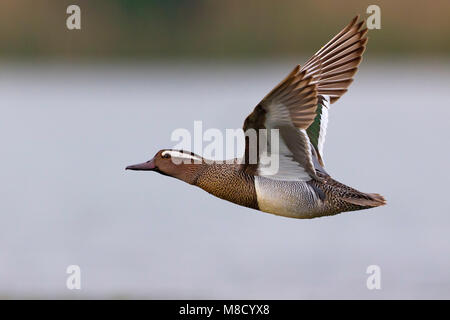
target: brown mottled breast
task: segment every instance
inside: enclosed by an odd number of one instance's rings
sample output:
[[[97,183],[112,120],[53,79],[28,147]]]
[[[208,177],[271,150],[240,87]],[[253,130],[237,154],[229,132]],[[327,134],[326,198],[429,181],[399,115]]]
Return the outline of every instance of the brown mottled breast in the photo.
[[[222,199],[227,200],[240,205],[256,209],[260,209],[258,207],[254,181],[254,176],[246,174],[239,164],[212,164],[206,166],[198,176],[196,180],[193,184],[214,195]]]

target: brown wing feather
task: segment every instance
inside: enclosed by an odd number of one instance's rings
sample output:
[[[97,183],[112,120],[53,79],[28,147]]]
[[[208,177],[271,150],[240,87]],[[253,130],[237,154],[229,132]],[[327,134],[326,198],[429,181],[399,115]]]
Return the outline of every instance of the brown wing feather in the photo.
[[[266,111],[270,108],[281,105],[288,110],[293,125],[300,129],[306,129],[314,120],[316,114],[317,102],[317,86],[311,83],[313,79],[312,77],[305,77],[306,71],[301,72],[298,64],[292,72],[271,91],[264,98],[259,104]]]
[[[353,77],[357,70],[358,65],[360,64],[367,41],[367,28],[363,28],[364,21],[357,22],[360,16],[356,16],[350,23],[308,60],[301,70],[306,72],[305,76],[314,78],[311,84],[317,84],[317,90],[319,95],[329,95],[331,104],[337,101],[347,90],[348,86],[352,83]]]
[[[256,129],[254,130],[275,128],[280,129],[281,137],[293,155],[293,160],[297,162],[312,177],[316,177],[314,167],[312,163],[311,154],[308,137],[297,129],[305,129],[310,126],[316,116],[317,101],[317,85],[311,83],[314,78],[305,76],[306,71],[301,72],[298,64],[278,85],[267,94],[246,119],[243,128],[245,133],[249,129]],[[256,146],[249,146],[249,139],[246,137],[245,161],[247,164],[247,172],[255,174],[258,166],[249,164],[250,154],[255,154],[255,147],[259,163],[259,140]]]

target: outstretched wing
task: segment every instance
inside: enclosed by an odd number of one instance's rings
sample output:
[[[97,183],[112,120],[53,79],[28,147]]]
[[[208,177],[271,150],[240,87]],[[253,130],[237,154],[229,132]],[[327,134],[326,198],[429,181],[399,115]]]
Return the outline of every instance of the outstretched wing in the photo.
[[[358,22],[358,15],[340,32],[307,61],[303,67],[298,66],[258,104],[250,115],[246,118],[243,129],[246,133],[250,130],[275,129],[279,130],[279,168],[277,172],[272,172],[263,165],[262,159],[266,152],[270,153],[273,148],[270,137],[265,141],[267,148],[261,148],[259,134],[256,141],[251,142],[248,134],[246,137],[245,163],[247,172],[255,175],[266,176],[274,179],[307,181],[313,178],[317,180],[316,170],[323,171],[323,148],[328,120],[328,112],[330,105],[339,99],[347,90],[352,81],[362,57],[367,41],[367,29],[362,27],[364,21]],[[256,163],[251,163],[252,154],[256,154]]]
[[[243,128],[246,133],[246,142],[245,161],[248,169],[252,174],[282,180],[301,180],[306,181],[317,178],[313,161],[310,142],[306,130],[313,122],[316,116],[317,100],[317,86],[311,83],[314,78],[305,76],[306,71],[300,71],[300,66],[296,66],[293,71],[260,102],[246,119]],[[266,153],[275,152],[270,132],[273,128],[279,131],[279,148],[278,153],[279,157],[278,170],[274,172],[263,164],[263,158]],[[261,129],[267,129],[269,132],[267,140],[261,145]],[[251,141],[248,133],[250,129],[256,130],[256,140]],[[252,154],[256,154],[256,163],[251,163]]]
[[[363,27],[364,21],[358,22],[358,15],[351,22],[316,53],[311,57],[301,69],[305,74],[306,77],[312,77],[311,84],[317,84],[318,101],[319,103],[316,112],[316,117],[310,127],[307,128],[308,135],[318,155],[319,162],[323,167],[323,146],[325,139],[328,117],[328,112],[331,104],[338,100],[347,90],[347,89],[352,82],[358,66],[360,64],[365,47],[368,40],[366,36],[368,29]]]

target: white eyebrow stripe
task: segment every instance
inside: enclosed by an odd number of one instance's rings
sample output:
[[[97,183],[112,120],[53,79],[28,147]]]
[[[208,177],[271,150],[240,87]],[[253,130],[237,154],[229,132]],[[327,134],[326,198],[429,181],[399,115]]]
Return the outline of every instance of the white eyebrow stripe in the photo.
[[[178,151],[171,150],[167,150],[162,152],[162,156],[166,155],[164,154],[168,154],[172,157],[182,158],[201,161],[203,160],[200,157],[191,155],[192,154],[185,153]]]

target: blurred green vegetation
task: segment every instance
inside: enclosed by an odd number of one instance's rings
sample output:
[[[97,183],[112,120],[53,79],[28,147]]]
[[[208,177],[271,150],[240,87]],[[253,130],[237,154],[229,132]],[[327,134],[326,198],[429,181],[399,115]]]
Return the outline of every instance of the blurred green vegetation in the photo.
[[[450,0],[422,1],[382,1],[282,0],[104,0],[89,1],[85,0],[1,0],[0,5],[0,59],[109,59],[113,58],[134,59],[242,59],[309,55],[313,53],[357,14],[367,18],[366,9],[371,3],[381,6],[382,29],[369,31],[369,53],[375,56],[431,56],[450,57]],[[81,9],[81,30],[67,30],[66,25],[66,9],[69,4],[78,4]]]

